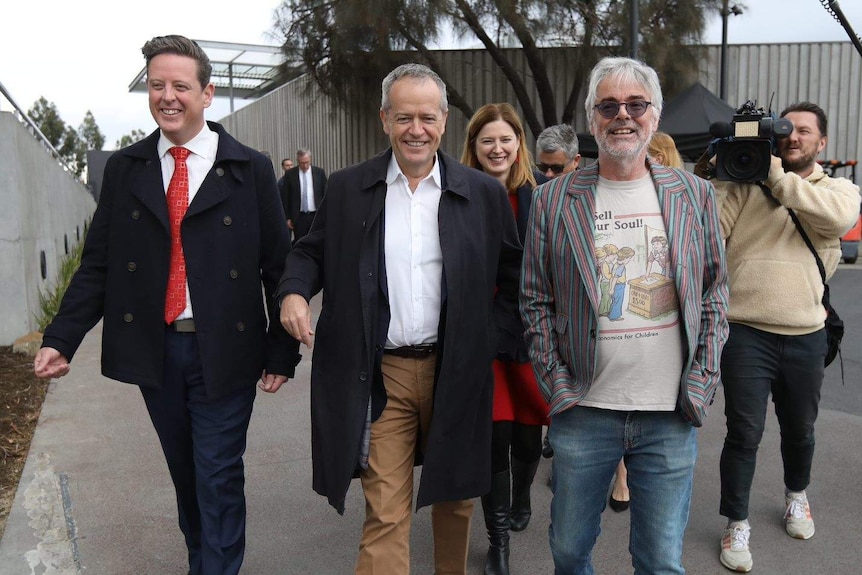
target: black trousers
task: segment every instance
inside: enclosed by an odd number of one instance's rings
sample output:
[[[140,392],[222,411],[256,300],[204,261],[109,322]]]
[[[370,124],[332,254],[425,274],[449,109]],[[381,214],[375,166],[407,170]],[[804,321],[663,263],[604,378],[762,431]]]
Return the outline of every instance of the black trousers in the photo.
[[[787,336],[768,333],[742,324],[730,323],[730,337],[723,350],[721,368],[726,404],[727,432],[720,461],[721,491],[720,514],[734,520],[747,519],[751,487],[755,471],[757,451],[764,431],[768,401],[771,393],[780,429],[785,488],[794,491],[802,491],[809,485],[815,444],[814,426],[818,413],[824,370],[826,339],[824,330],[801,336]]]
[[[297,219],[294,222],[293,234],[294,233],[293,243],[295,243],[309,232],[316,213],[317,212],[300,212]]]

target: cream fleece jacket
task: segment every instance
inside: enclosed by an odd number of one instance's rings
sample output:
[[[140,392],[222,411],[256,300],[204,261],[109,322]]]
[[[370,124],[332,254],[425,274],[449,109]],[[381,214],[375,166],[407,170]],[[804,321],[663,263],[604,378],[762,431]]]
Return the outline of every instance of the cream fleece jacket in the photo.
[[[855,224],[860,208],[859,188],[846,178],[829,178],[818,164],[805,180],[793,172],[784,172],[775,158],[765,185],[772,191],[772,199],[756,185],[725,182],[713,180],[721,207],[720,218],[722,234],[726,241],[726,254],[729,276],[730,300],[727,321],[742,323],[764,331],[786,335],[800,335],[814,332],[824,327],[825,311],[821,303],[823,285],[814,257],[801,237],[786,208],[794,210],[823,262],[828,280],[836,270],[840,257],[840,238]]]

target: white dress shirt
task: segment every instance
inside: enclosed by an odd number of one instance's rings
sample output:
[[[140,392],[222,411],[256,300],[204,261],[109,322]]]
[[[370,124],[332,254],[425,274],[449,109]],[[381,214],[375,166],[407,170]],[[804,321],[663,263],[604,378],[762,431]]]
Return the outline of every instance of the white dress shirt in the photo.
[[[437,342],[440,311],[443,267],[439,236],[438,212],[442,191],[440,170],[437,161],[428,176],[417,185],[415,192],[411,192],[407,179],[400,169],[393,154],[387,173],[387,192],[385,202],[385,235],[384,242],[386,271],[391,318],[388,328],[386,347],[391,348]]]

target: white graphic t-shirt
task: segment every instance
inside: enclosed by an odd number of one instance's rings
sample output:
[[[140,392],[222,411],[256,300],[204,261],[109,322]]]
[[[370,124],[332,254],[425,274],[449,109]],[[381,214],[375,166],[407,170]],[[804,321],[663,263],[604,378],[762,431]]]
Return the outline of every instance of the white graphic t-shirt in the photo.
[[[683,345],[673,267],[669,254],[667,236],[654,184],[649,175],[637,180],[624,182],[599,179],[596,196],[596,227],[594,240],[597,268],[596,272],[601,295],[599,307],[597,362],[594,381],[581,405],[616,410],[643,410],[670,411],[675,409],[683,363]]]

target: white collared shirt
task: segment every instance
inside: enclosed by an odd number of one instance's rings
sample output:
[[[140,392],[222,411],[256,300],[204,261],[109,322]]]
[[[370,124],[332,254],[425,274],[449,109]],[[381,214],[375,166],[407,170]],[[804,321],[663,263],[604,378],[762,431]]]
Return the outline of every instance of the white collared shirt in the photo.
[[[417,186],[415,192],[411,192],[406,178],[393,155],[386,175],[387,191],[385,202],[385,260],[391,318],[388,329],[386,347],[390,348],[437,342],[440,311],[443,266],[439,235],[438,212],[442,191],[442,181],[437,160],[431,171]]]
[[[189,173],[189,204],[190,206],[197,192],[214,164],[218,148],[219,137],[217,133],[211,130],[205,122],[203,129],[191,140],[182,146],[191,152],[186,161]],[[157,151],[160,159],[165,193],[167,193],[167,189],[174,171],[175,163],[173,156],[167,151],[175,145],[161,132],[157,146]],[[184,319],[193,317],[190,295],[187,282],[186,285],[186,308],[176,319]]]
[[[317,212],[315,199],[312,172],[310,165],[308,171],[303,171],[300,167],[299,174],[300,178],[303,178],[305,182],[307,198],[306,197],[308,212]],[[301,190],[304,183],[300,182]]]

